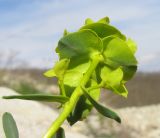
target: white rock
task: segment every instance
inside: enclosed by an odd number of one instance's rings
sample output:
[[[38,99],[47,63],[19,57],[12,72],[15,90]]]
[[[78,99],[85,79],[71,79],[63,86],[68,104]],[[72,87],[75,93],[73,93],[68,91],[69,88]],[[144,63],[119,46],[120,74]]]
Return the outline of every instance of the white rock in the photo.
[[[2,122],[2,116],[4,112],[10,112],[13,116],[16,121],[17,125],[19,130],[20,138],[42,138],[42,137],[48,128],[58,115],[58,113],[50,108],[44,105],[37,102],[32,101],[18,100],[6,100],[0,99],[0,138],[5,138],[3,131]],[[65,125],[65,128],[67,128],[66,133],[66,138],[87,138],[87,137],[69,128]],[[0,87],[0,96],[13,95],[17,94],[17,93],[10,89],[6,88]]]

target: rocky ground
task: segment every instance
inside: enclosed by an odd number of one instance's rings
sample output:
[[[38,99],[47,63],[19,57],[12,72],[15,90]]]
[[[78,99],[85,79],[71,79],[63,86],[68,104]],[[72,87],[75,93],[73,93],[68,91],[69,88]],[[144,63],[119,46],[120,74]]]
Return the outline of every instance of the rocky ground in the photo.
[[[71,128],[65,122],[64,127],[66,131],[66,137],[69,138],[160,138],[160,104],[156,104],[158,105],[154,105],[142,107],[134,107],[130,108],[116,109],[116,112],[121,116],[122,120],[122,125],[115,122],[105,118],[105,119],[98,115],[93,114],[84,123],[80,122]],[[0,99],[0,138],[5,138],[3,132],[1,119],[4,112],[11,112],[14,117],[17,123],[20,134],[20,138],[41,138],[46,131],[46,130],[50,125],[52,121],[56,118],[58,114],[57,111],[50,108],[43,104],[36,102],[31,101],[15,100],[4,100]],[[2,87],[0,87],[0,96],[17,94],[13,90]]]

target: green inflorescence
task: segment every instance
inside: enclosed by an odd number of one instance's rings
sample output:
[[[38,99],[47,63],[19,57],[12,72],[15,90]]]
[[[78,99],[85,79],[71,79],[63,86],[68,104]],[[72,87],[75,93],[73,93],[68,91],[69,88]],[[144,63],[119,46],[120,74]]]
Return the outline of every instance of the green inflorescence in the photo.
[[[116,113],[100,104],[99,105],[100,91],[101,88],[107,89],[120,96],[127,97],[128,92],[125,86],[125,83],[132,78],[135,73],[137,69],[137,61],[134,55],[137,49],[135,43],[132,39],[128,38],[123,34],[119,30],[113,26],[109,24],[110,22],[108,17],[105,17],[96,22],[88,18],[85,22],[85,25],[81,27],[78,31],[71,33],[64,29],[63,37],[59,40],[56,51],[59,56],[59,60],[54,66],[54,67],[45,73],[45,76],[50,77],[56,77],[58,80],[58,82],[60,93],[59,95],[49,95],[41,94],[37,95],[33,94],[27,95],[20,95],[6,96],[2,98],[7,99],[12,99],[35,100],[40,101],[59,102],[61,105],[62,111],[55,121],[52,124],[43,138],[65,138],[64,130],[61,126],[66,119],[70,125],[74,125],[78,121],[85,119],[91,111],[93,107],[101,114],[120,123],[121,121],[120,117]]]
[[[85,25],[81,27],[77,32],[70,33],[65,29],[63,37],[59,41],[57,46],[56,51],[59,56],[59,60],[52,69],[46,72],[45,75],[48,77],[57,77],[59,81],[60,95],[65,96],[69,98],[68,102],[62,105],[63,110],[59,117],[55,121],[52,125],[45,137],[45,138],[49,138],[54,135],[61,125],[66,118],[70,125],[72,125],[79,121],[80,121],[87,117],[93,107],[95,107],[99,113],[109,118],[116,120],[117,122],[121,122],[120,117],[115,113],[109,109],[101,105],[97,102],[100,96],[100,89],[103,88],[110,90],[115,93],[127,98],[128,92],[125,86],[125,83],[132,78],[135,73],[137,69],[137,61],[134,55],[136,51],[136,45],[134,41],[129,38],[129,39],[116,28],[109,24],[109,18],[105,17],[96,22],[95,22],[88,18],[85,22]]]

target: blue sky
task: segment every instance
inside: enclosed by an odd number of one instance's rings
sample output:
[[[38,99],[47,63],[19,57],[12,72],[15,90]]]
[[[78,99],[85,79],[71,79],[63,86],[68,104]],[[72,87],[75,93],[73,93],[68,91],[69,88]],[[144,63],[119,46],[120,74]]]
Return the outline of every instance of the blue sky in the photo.
[[[74,31],[78,29],[83,24],[85,19],[89,17],[95,20],[107,16],[110,18],[112,24],[119,28],[122,32],[136,41],[138,45],[138,51],[136,55],[138,59],[139,63],[139,71],[160,71],[160,4],[160,0],[133,0],[135,1],[127,0],[60,0],[0,0],[0,55],[7,55],[11,51],[15,51],[19,52],[17,59],[26,60],[33,67],[43,67],[47,68],[52,67],[55,62],[57,58],[56,54],[54,50],[59,39],[62,35],[65,28],[69,31]]]

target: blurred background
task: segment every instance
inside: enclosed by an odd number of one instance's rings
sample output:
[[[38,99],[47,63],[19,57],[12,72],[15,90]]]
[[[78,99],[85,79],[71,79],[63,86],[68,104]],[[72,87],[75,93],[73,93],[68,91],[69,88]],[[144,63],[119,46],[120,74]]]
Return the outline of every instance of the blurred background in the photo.
[[[91,129],[83,134],[96,138],[143,138],[156,138],[160,137],[160,121],[155,123],[150,124],[152,115],[160,116],[160,87],[159,89],[160,81],[160,0],[133,0],[135,1],[127,0],[58,0],[0,0],[0,87],[5,87],[10,88],[21,94],[36,93],[58,93],[56,79],[48,79],[43,76],[44,71],[52,67],[58,58],[54,50],[60,37],[62,36],[64,29],[66,29],[70,32],[75,31],[84,24],[84,20],[89,17],[96,21],[100,18],[107,16],[110,18],[111,24],[117,27],[122,33],[136,41],[138,48],[136,55],[139,63],[137,73],[131,81],[126,84],[129,91],[129,95],[127,99],[114,95],[110,92],[103,92],[102,95],[101,102],[113,108],[123,114],[128,113],[130,120],[133,123],[129,124],[124,121],[123,127],[117,126],[111,121],[104,124],[105,119],[100,116],[98,119],[102,123],[98,129],[103,129],[95,134],[98,124],[90,124],[90,120],[91,118],[85,121],[86,125]],[[133,114],[137,114],[137,118],[134,118]],[[149,121],[144,125],[145,119]],[[143,126],[140,130],[138,126]],[[96,114],[93,110],[93,116]],[[51,107],[53,105],[47,104]],[[141,122],[142,124],[137,124]]]

